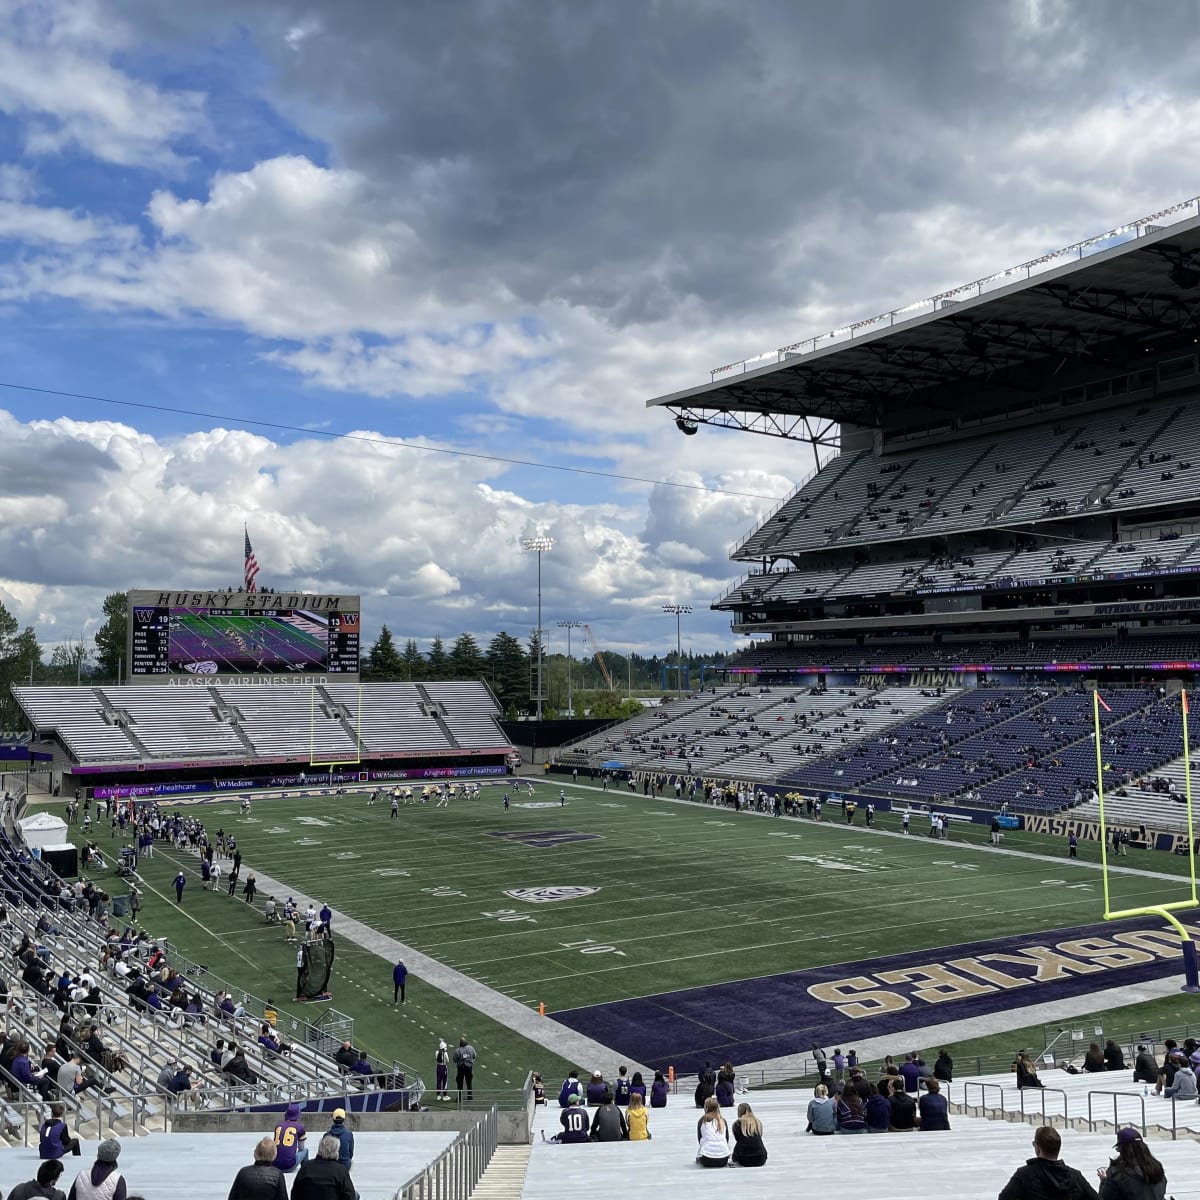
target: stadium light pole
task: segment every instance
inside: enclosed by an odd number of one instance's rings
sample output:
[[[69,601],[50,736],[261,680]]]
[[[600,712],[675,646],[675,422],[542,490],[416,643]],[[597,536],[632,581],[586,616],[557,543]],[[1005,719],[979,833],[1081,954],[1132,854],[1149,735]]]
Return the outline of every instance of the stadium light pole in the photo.
[[[528,552],[535,552],[537,556],[537,622],[536,711],[536,718],[539,723],[543,715],[543,653],[542,618],[542,555],[553,548],[554,539],[548,536],[538,536],[524,539],[521,547]]]
[[[681,626],[681,616],[693,612],[692,606],[679,604],[666,604],[661,607],[664,613],[676,615],[677,629],[677,691],[682,692]]]
[[[560,620],[556,622],[558,627],[566,629],[567,635],[568,662],[567,667],[568,676],[567,680],[568,686],[568,713],[573,716],[572,669],[571,642],[571,630],[583,627],[583,622],[578,620]]]

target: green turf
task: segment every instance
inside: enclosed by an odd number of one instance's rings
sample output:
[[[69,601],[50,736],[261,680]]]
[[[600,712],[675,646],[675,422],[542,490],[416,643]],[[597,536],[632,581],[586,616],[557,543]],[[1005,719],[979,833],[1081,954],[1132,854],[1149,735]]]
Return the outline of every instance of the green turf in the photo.
[[[1100,873],[1067,859],[1064,840],[1008,833],[1005,847],[1054,856],[1052,862],[970,849],[988,842],[987,830],[954,827],[950,841],[880,836],[859,824],[774,819],[567,785],[567,807],[557,805],[558,780],[538,783],[535,808],[523,794],[505,814],[497,788],[445,808],[412,803],[392,821],[386,801],[369,807],[364,796],[260,801],[246,819],[230,801],[188,808],[210,828],[236,832],[247,865],[285,881],[298,899],[323,901],[532,1007],[544,1001],[548,1011],[823,964],[1097,922],[1103,911]],[[396,1011],[391,1004],[390,964],[340,938],[334,1003],[357,1017],[359,1038],[380,1057],[402,1059],[430,1075],[435,1038],[468,1031],[498,1082],[519,1083],[531,1067],[555,1076],[568,1065],[414,978],[408,1006]],[[142,874],[164,897],[147,903],[146,924],[170,935],[185,952],[260,995],[290,996],[295,950],[242,903],[202,893],[195,876],[182,915],[164,898],[179,859],[162,849]],[[1119,864],[1172,874],[1173,880],[1113,877],[1113,907],[1130,907],[1186,898],[1186,859],[1137,851]],[[591,896],[559,903],[531,904],[504,895],[508,889],[568,885],[596,887]],[[492,835],[537,831],[594,834],[595,840],[537,848]],[[881,813],[878,827],[895,831],[899,819]],[[1081,858],[1096,860],[1099,847],[1084,842]]]

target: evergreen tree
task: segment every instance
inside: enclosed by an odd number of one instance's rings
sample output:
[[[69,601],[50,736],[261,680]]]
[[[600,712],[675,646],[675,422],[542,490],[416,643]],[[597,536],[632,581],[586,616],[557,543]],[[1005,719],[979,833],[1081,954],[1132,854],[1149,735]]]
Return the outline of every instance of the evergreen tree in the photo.
[[[487,651],[485,663],[486,676],[497,698],[505,709],[526,709],[529,701],[529,663],[524,650],[518,640],[505,632],[499,632],[491,641]]]
[[[409,638],[406,642],[402,657],[405,672],[404,679],[411,681],[417,681],[424,677],[426,664],[415,639]]]
[[[385,624],[381,629],[379,636],[369,652],[367,659],[365,675],[367,679],[377,681],[395,681],[404,678],[404,664],[394,642],[391,632]]]
[[[129,676],[129,663],[123,661],[126,654],[127,632],[127,593],[117,592],[109,595],[105,598],[102,609],[105,621],[95,635],[96,675],[105,682],[116,681],[120,671],[123,681]]]
[[[440,634],[434,638],[429,651],[426,670],[428,678],[432,680],[447,680],[452,678],[450,659],[445,650]]]
[[[32,626],[19,632],[18,620],[0,603],[0,729],[15,730],[23,727],[25,722],[20,709],[11,693],[11,687],[29,683],[31,671],[35,680],[42,669],[41,650]]]
[[[482,679],[486,672],[485,659],[474,637],[469,633],[464,633],[456,639],[449,656],[450,668],[455,679],[462,680],[471,680]]]

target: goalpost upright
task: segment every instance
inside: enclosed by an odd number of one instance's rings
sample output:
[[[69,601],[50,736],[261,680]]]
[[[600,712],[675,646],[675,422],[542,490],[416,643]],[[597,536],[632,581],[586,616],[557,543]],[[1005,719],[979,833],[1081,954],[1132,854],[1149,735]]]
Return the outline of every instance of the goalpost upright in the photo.
[[[1104,919],[1111,920],[1142,916],[1158,916],[1172,926],[1181,939],[1185,982],[1182,990],[1186,992],[1200,992],[1200,972],[1198,968],[1196,947],[1187,927],[1173,914],[1198,907],[1193,816],[1188,723],[1189,707],[1186,689],[1181,691],[1182,722],[1184,757],[1190,899],[1114,911],[1111,906],[1107,851],[1108,841],[1104,809],[1104,771],[1100,717],[1100,706],[1111,712],[1095,688],[1093,693],[1094,737],[1095,744],[1104,904]]]
[[[356,757],[352,759],[324,762],[317,762],[315,743],[317,687],[312,687],[310,691],[310,768],[324,768],[331,776],[336,768],[361,765],[362,742],[361,737],[362,702],[362,685],[360,681],[356,686],[357,700],[354,734],[354,745]]]

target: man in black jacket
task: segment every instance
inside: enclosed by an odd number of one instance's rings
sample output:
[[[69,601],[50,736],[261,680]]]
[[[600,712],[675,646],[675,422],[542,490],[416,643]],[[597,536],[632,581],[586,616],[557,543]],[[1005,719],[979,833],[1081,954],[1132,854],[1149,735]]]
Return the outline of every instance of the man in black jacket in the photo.
[[[1055,1128],[1043,1126],[1036,1130],[1033,1141],[1035,1155],[1016,1171],[999,1194],[999,1200],[1096,1200],[1097,1193],[1082,1173],[1060,1161],[1061,1137]]]
[[[326,1136],[320,1140],[316,1157],[307,1159],[300,1167],[292,1187],[291,1200],[326,1200],[331,1197],[335,1200],[356,1200],[356,1191],[349,1172],[338,1160],[340,1146],[337,1138]]]

